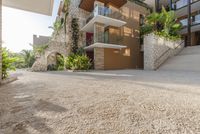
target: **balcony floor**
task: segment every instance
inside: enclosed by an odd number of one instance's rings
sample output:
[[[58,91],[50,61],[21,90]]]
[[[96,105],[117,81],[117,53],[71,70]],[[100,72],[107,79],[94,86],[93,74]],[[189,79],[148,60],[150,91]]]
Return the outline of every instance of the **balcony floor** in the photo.
[[[116,19],[100,15],[98,15],[96,16],[85,25],[81,30],[81,31],[90,32],[92,33],[94,30],[94,23],[97,23],[95,22],[105,24],[105,27],[108,26],[121,27],[127,23],[124,21],[123,21]]]
[[[126,46],[113,44],[105,43],[95,43],[91,45],[84,48],[85,50],[90,51],[91,51],[95,48],[108,48],[119,49],[126,48]]]

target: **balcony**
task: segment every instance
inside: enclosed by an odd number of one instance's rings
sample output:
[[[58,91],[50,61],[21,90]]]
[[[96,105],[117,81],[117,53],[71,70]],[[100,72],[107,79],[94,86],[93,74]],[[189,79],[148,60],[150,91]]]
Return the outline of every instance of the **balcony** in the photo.
[[[89,37],[91,38],[87,38],[86,41],[86,45],[85,50],[90,51],[91,51],[95,48],[108,48],[119,49],[126,48],[126,46],[120,44],[122,44],[121,42],[123,41],[123,37],[118,35],[114,35],[115,38],[110,38],[108,33],[106,32],[103,33],[101,33],[94,37],[92,36]]]
[[[126,22],[121,20],[118,20],[121,18],[122,14],[118,11],[114,11],[110,8],[101,6],[96,6],[94,9],[94,10],[91,14],[86,20],[86,24],[85,25],[81,30],[87,32],[93,32],[94,28],[94,24],[96,23],[100,23],[105,25],[105,27],[108,26],[121,27],[126,24]]]
[[[94,9],[94,4],[95,0],[81,0],[79,7],[82,9],[87,10],[85,11],[92,12]],[[117,8],[119,8],[125,4],[126,2],[127,4],[127,0],[97,0],[99,1],[105,4],[105,5],[110,4]]]
[[[194,16],[192,16],[191,21],[192,22],[191,31],[192,32],[200,31],[200,14]],[[187,32],[187,28],[188,20],[186,19],[180,20],[181,24],[182,22],[183,28],[180,33],[182,34],[186,34]]]
[[[177,0],[175,5],[175,3],[172,4],[172,8],[174,9],[177,16],[179,17],[187,15],[187,11],[188,13],[187,8],[188,0]],[[200,1],[198,0],[191,0],[191,8],[192,12],[198,11],[200,6]]]

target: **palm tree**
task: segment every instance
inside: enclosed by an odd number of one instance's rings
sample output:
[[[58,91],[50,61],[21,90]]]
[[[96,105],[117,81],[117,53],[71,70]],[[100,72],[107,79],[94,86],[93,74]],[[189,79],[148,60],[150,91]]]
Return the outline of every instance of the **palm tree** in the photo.
[[[22,50],[21,53],[23,57],[25,63],[25,67],[26,67],[30,68],[33,64],[35,62],[35,58],[34,54],[32,50]]]

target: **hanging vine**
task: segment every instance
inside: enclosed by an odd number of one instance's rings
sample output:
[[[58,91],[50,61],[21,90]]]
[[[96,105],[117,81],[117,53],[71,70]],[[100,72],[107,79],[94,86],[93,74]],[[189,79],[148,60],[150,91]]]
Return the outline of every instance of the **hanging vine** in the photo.
[[[72,44],[71,49],[72,53],[77,53],[78,49],[79,34],[79,24],[78,23],[79,19],[77,18],[72,18],[71,24],[72,34]]]

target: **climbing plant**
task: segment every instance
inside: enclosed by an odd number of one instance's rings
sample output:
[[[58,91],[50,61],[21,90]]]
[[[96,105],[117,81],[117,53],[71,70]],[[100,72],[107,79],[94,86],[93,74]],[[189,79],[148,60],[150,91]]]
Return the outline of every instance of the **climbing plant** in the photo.
[[[79,24],[78,23],[79,19],[77,18],[72,18],[71,24],[72,34],[72,42],[71,46],[72,44],[71,48],[71,52],[73,53],[77,53],[78,48],[79,34]]]

